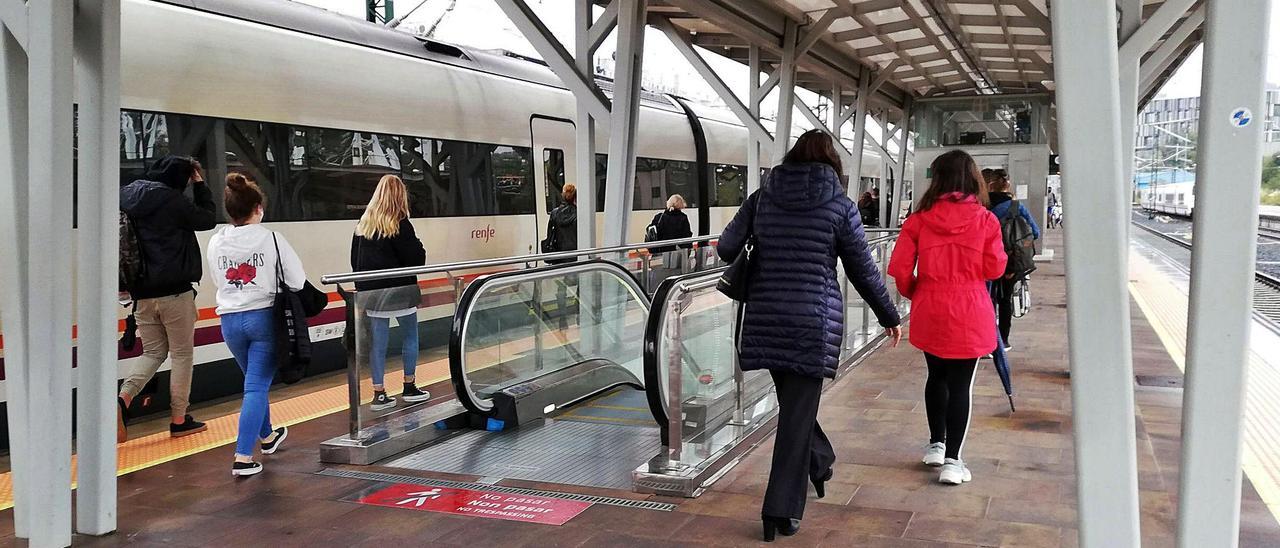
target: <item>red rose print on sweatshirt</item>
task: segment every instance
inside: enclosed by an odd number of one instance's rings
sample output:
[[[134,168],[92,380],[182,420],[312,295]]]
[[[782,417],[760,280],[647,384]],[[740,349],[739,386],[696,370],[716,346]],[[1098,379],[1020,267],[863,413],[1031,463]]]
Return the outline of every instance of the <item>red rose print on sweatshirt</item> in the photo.
[[[226,277],[227,283],[234,285],[241,290],[246,285],[256,285],[255,281],[256,275],[256,268],[248,263],[241,263],[238,267],[228,268],[226,272]]]

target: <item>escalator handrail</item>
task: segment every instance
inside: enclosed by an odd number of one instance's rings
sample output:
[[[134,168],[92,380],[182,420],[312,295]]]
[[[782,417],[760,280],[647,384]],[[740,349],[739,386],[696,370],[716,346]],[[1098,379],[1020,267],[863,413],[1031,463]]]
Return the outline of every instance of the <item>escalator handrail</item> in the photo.
[[[500,258],[485,259],[430,265],[324,275],[321,279],[321,283],[330,285],[342,283],[363,282],[410,276],[445,273],[455,271],[538,262],[630,252],[653,248],[695,244],[708,244],[719,240],[720,234],[661,241],[649,242],[583,250],[575,250]]]
[[[643,368],[646,396],[652,415],[657,423],[666,429],[669,423],[669,415],[667,411],[668,399],[665,392],[667,388],[661,381],[660,373],[661,359],[659,352],[666,319],[667,303],[678,286],[681,293],[700,290],[713,286],[720,275],[727,267],[718,268],[669,278],[663,281],[653,295],[649,314],[645,328]],[[900,229],[867,229],[866,232],[885,233],[886,235],[873,238],[867,241],[868,248],[883,243],[896,241]],[[887,263],[888,257],[881,259]]]
[[[472,391],[466,374],[464,340],[475,300],[491,284],[499,282],[520,282],[554,277],[558,274],[569,274],[574,272],[605,271],[615,275],[627,285],[647,315],[651,302],[632,272],[617,263],[601,259],[545,266],[532,269],[506,271],[481,276],[469,284],[458,301],[452,320],[448,352],[451,382],[458,400],[469,411],[483,415],[492,411],[492,405],[483,405]]]
[[[645,326],[643,368],[646,398],[655,421],[665,429],[669,423],[668,407],[666,388],[661,381],[660,370],[662,358],[659,354],[663,335],[662,330],[666,323],[667,302],[679,287],[681,295],[691,289],[685,286],[688,281],[704,277],[710,280],[716,280],[727,267],[718,268],[665,279],[654,293],[650,310]]]

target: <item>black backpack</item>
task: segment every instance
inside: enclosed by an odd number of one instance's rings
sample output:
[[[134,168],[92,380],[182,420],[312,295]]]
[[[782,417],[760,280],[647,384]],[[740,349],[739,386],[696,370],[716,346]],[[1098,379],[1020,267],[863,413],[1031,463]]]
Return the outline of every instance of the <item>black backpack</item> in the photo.
[[[1008,256],[1008,260],[1005,272],[1005,279],[1020,280],[1024,279],[1037,268],[1033,261],[1036,254],[1034,232],[1030,224],[1021,214],[1021,210],[1018,201],[1012,200],[1005,214],[1000,220],[1004,250]]]
[[[119,279],[118,286],[120,291],[130,291],[136,289],[145,278],[147,268],[143,249],[135,228],[134,222],[125,212],[121,211],[119,225]]]

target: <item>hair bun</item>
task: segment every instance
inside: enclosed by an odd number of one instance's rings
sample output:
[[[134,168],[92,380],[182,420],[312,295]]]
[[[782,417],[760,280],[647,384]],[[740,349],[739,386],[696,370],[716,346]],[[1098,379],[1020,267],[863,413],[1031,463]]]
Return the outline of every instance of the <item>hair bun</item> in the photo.
[[[248,189],[248,179],[243,174],[234,172],[227,175],[225,181],[228,187],[237,191],[242,191]]]

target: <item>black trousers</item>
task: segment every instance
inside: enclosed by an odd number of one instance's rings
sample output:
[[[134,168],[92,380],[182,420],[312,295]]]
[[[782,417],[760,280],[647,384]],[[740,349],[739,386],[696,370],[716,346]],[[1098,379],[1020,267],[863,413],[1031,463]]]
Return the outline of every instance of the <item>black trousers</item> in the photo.
[[[998,326],[1003,341],[1006,346],[1010,345],[1010,334],[1013,315],[1013,296],[1017,283],[1017,281],[1002,278],[995,281],[998,290],[997,294],[996,305],[998,317]]]
[[[928,377],[925,386],[925,397],[926,411],[930,433],[930,443],[946,443],[945,457],[959,460],[970,420],[972,387],[978,358],[960,359],[947,359],[925,353],[928,370]]]
[[[835,460],[834,450],[829,440],[818,424],[817,418],[823,379],[770,370],[775,385],[779,406],[779,416],[770,472],[762,510],[763,517],[802,519],[805,506],[809,480],[825,477]]]

